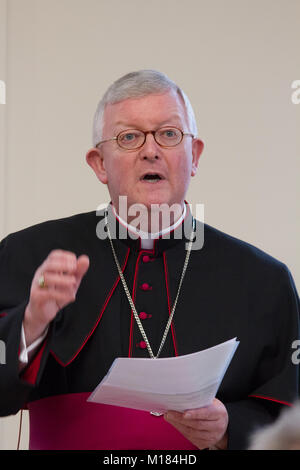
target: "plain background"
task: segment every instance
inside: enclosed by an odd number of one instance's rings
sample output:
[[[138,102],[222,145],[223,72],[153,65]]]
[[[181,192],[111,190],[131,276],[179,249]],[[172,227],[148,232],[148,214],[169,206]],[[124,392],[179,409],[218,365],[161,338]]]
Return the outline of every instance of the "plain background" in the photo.
[[[186,199],[193,205],[200,203],[205,204],[205,221],[221,230],[255,245],[288,265],[299,289],[300,281],[299,237],[299,192],[300,106],[292,103],[292,82],[300,78],[300,1],[296,0],[106,0],[0,0],[0,80],[5,80],[7,88],[6,105],[0,105],[0,239],[9,233],[39,222],[92,210],[110,198],[105,186],[101,185],[85,162],[86,151],[91,147],[92,119],[98,102],[108,86],[125,73],[144,68],[153,68],[164,72],[182,87],[189,97],[195,110],[200,136],[206,143],[197,175],[193,180]],[[0,419],[0,449],[16,449],[19,416]],[[26,412],[20,448],[28,448],[28,423]]]

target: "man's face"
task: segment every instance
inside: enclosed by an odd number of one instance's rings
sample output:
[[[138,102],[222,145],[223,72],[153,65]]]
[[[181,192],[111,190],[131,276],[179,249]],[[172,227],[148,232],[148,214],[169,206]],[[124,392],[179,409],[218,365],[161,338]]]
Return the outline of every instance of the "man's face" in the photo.
[[[193,139],[189,136],[184,136],[180,144],[172,148],[162,148],[154,139],[153,134],[148,134],[145,143],[141,148],[129,151],[119,147],[116,141],[112,141],[101,144],[100,148],[90,150],[87,155],[87,161],[94,170],[101,183],[107,184],[112,201],[117,211],[119,210],[119,196],[127,196],[127,204],[129,208],[131,204],[142,203],[149,209],[152,204],[159,204],[166,203],[170,206],[175,203],[182,205],[188,188],[191,176],[195,175],[203,145],[199,139]],[[179,128],[184,132],[190,132],[188,125],[185,108],[180,98],[174,91],[161,94],[153,94],[140,98],[128,99],[105,107],[104,117],[103,140],[117,136],[121,131],[129,129],[137,129],[145,131],[155,130],[161,127],[170,126]],[[160,175],[161,179],[154,182],[143,178],[147,173]]]

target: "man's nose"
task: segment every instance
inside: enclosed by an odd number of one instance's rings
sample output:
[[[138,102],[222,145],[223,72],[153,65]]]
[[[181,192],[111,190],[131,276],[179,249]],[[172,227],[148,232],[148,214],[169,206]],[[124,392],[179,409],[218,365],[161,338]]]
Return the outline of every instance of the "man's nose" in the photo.
[[[157,142],[155,141],[154,136],[153,134],[149,132],[146,135],[145,141],[143,145],[140,150],[140,154],[141,158],[147,159],[159,159],[161,155],[161,148]]]

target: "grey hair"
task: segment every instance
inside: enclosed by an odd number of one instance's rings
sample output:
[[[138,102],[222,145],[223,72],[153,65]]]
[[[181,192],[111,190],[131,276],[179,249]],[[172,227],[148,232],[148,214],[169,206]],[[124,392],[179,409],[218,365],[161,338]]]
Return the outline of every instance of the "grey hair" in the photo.
[[[181,88],[177,85],[164,74],[155,70],[141,70],[134,72],[128,73],[117,80],[108,88],[98,105],[94,118],[93,127],[93,143],[94,147],[100,140],[101,142],[104,122],[104,112],[106,105],[116,103],[126,99],[146,96],[150,94],[159,94],[173,90],[181,97],[186,109],[188,120],[189,129],[196,137],[197,133],[197,126],[193,109],[188,98]]]

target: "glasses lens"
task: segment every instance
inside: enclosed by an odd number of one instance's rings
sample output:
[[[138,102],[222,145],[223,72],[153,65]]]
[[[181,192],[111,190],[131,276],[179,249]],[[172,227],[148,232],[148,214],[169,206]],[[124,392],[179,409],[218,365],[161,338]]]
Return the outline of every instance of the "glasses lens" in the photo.
[[[158,129],[155,133],[155,138],[156,140],[160,145],[170,147],[178,145],[181,142],[182,138],[182,133],[179,129],[170,127],[166,127],[164,128]]]
[[[133,149],[137,148],[143,144],[144,138],[144,133],[138,130],[128,130],[121,132],[118,136],[117,141],[120,146],[121,147],[125,149]]]

